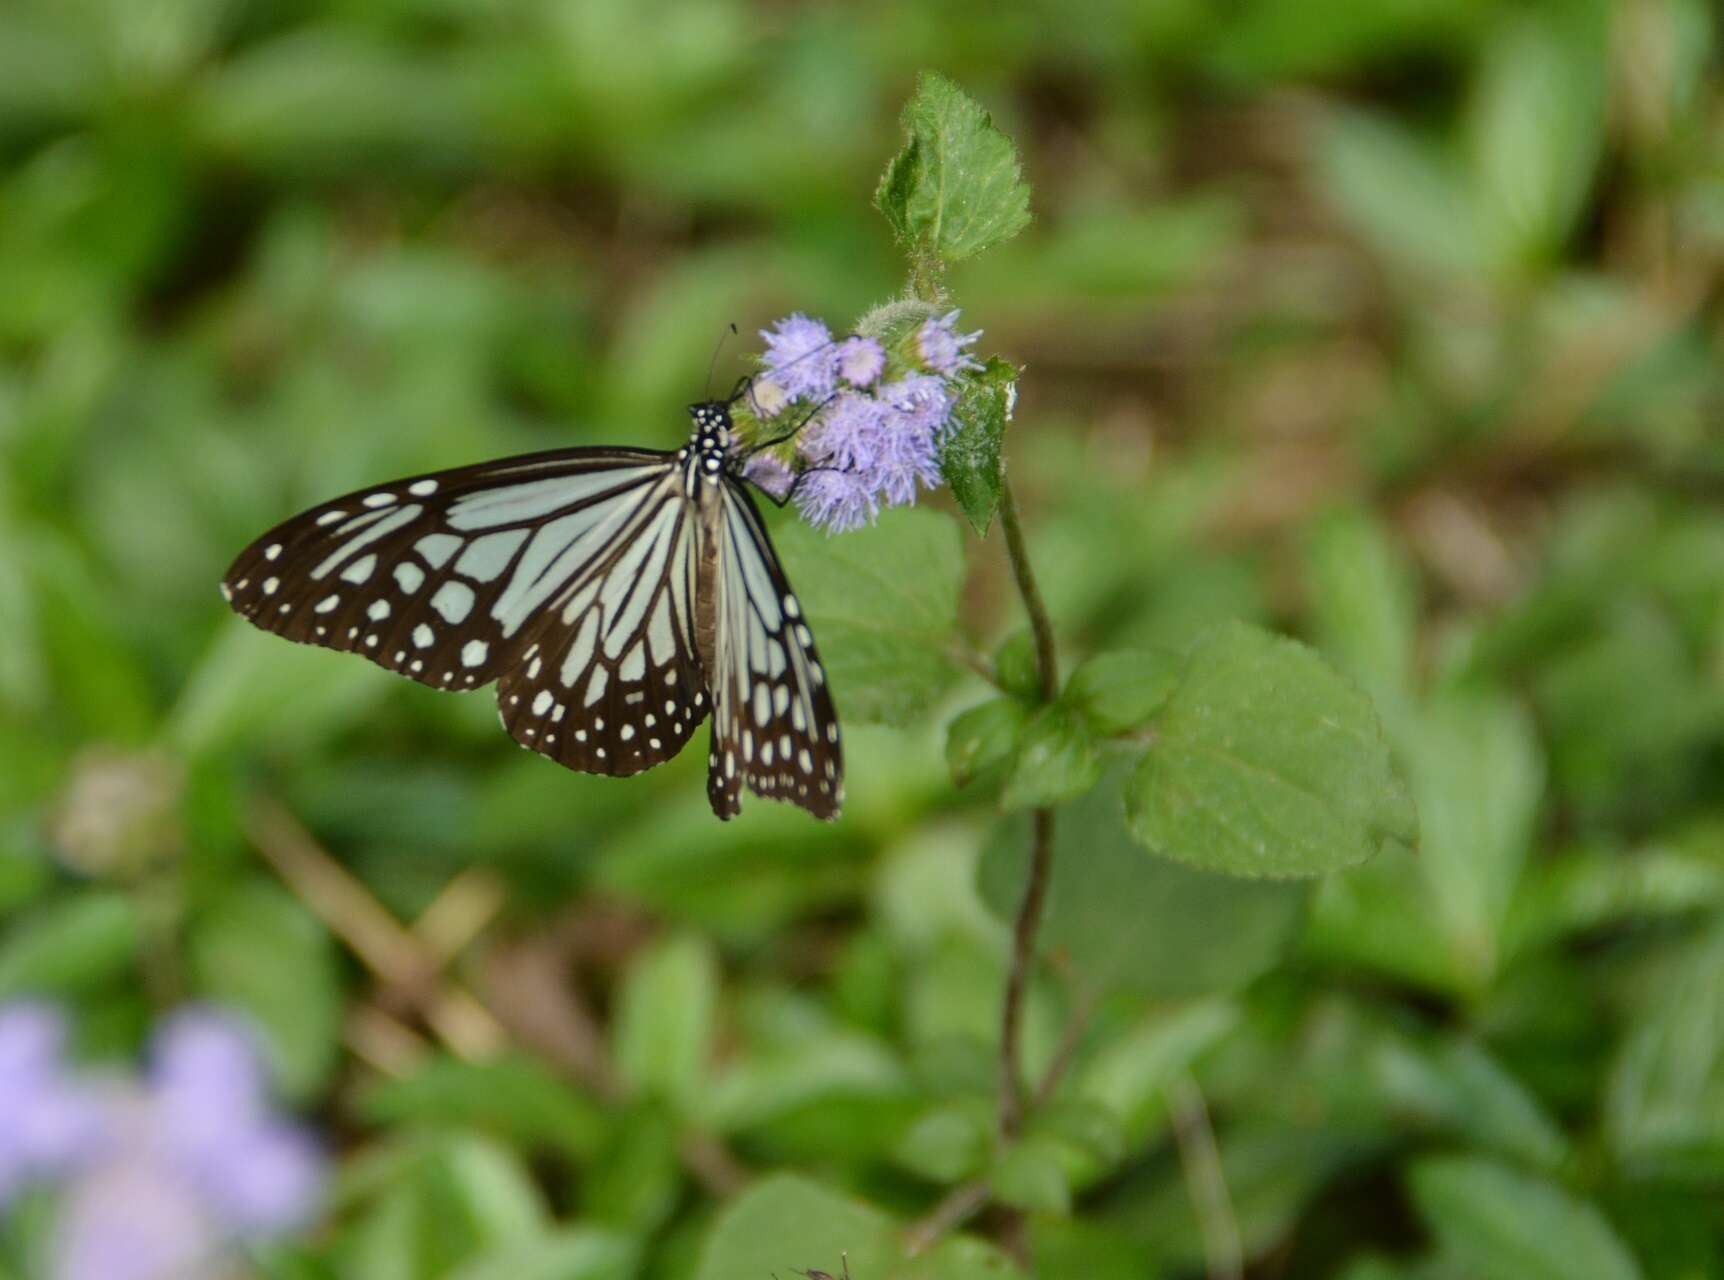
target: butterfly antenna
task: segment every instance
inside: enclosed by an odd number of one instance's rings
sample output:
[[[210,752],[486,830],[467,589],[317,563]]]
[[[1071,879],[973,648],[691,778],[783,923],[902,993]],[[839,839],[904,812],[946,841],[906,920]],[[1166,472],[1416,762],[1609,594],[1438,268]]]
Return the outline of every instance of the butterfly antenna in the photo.
[[[712,353],[706,378],[704,398],[710,401],[713,375],[716,369],[716,364],[725,342],[728,337],[738,335],[737,325],[733,322],[728,325],[726,330],[722,331]]]

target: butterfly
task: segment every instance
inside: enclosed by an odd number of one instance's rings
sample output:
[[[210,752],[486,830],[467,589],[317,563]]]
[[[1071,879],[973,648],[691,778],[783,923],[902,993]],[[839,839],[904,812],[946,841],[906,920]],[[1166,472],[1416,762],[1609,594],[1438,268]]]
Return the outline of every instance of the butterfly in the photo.
[[[843,798],[842,740],[825,670],[741,470],[747,452],[738,446],[729,409],[734,400],[693,403],[690,439],[678,451],[577,447],[518,456],[396,481],[316,506],[262,534],[235,559],[220,587],[233,609],[253,624],[294,641],[352,652],[434,688],[467,691],[495,681],[501,722],[518,743],[574,770],[616,776],[633,775],[675,756],[711,715],[707,796],[721,820],[739,813],[743,788],[798,805],[824,820],[837,817]]]

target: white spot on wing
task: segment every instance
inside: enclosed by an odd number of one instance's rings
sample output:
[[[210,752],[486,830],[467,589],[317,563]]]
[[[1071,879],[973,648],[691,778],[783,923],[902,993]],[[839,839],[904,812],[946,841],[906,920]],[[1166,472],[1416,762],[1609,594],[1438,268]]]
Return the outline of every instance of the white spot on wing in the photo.
[[[450,624],[458,624],[466,618],[471,610],[475,599],[472,589],[462,582],[450,581],[444,583],[432,597],[431,604]]]
[[[435,639],[434,633],[428,624],[421,623],[416,626],[412,634],[412,639],[415,646],[422,649],[431,647]],[[419,664],[415,664],[416,669]]]
[[[462,650],[461,659],[463,665],[469,667],[477,667],[484,662],[488,654],[488,643],[478,640],[473,640],[466,643]]]
[[[417,590],[423,583],[425,575],[423,571],[415,564],[408,562],[401,562],[394,567],[393,574],[396,581],[401,590],[406,593],[411,593]]]
[[[378,557],[374,554],[368,554],[356,560],[340,573],[340,579],[357,584],[361,584],[367,581],[375,569]]]
[[[439,486],[437,481],[433,479],[423,479],[412,484],[407,491],[412,495],[419,497],[426,497],[436,492]]]

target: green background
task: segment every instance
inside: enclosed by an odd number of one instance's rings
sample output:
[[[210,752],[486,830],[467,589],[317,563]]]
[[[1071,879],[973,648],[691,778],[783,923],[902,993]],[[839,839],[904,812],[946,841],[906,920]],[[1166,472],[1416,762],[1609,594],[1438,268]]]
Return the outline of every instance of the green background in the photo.
[[[366,483],[527,449],[617,443],[672,448],[733,321],[745,334],[721,356],[715,386],[741,370],[756,329],[794,308],[841,326],[903,286],[889,227],[869,203],[917,70],[939,68],[978,97],[1023,151],[1034,225],[1005,247],[956,265],[947,282],[981,348],[1024,367],[1007,457],[1068,668],[1102,648],[1177,650],[1234,619],[1312,642],[1374,698],[1421,818],[1417,852],[1393,842],[1367,863],[1306,888],[1225,880],[1120,844],[1113,811],[1070,813],[1063,855],[1132,888],[1131,933],[1098,946],[1087,911],[1111,928],[1129,895],[1078,880],[1052,922],[1026,1043],[1044,1065],[1075,1001],[1094,1011],[1058,1100],[994,1190],[1030,1210],[1029,1236],[1043,1276],[1705,1279],[1724,1275],[1724,78],[1717,15],[1705,0],[1082,0],[1080,3],[804,5],[739,0],[16,0],[0,9],[0,993],[66,999],[92,1061],[134,1055],[158,1012],[196,996],[247,1008],[268,1030],[281,1086],[328,1139],[340,1173],[327,1219],[304,1240],[253,1259],[268,1277],[743,1280],[837,1262],[845,1237],[855,1280],[1005,1274],[979,1244],[894,1271],[891,1221],[921,1213],[983,1164],[1016,838],[986,782],[948,784],[942,724],[988,691],[959,673],[903,729],[856,725],[847,732],[849,804],[830,827],[755,799],[721,828],[705,807],[700,751],[629,781],[587,778],[514,750],[485,696],[442,697],[354,660],[254,634],[223,609],[215,583],[253,536],[304,505]],[[1019,627],[998,537],[964,534],[963,629],[982,652]],[[36,1227],[16,1214],[0,1237],[0,1275],[24,1276]]]

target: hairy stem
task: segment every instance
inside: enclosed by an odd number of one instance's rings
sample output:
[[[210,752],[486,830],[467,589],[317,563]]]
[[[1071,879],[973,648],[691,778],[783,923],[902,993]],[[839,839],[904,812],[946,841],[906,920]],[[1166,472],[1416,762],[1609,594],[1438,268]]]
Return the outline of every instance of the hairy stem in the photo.
[[[1003,1006],[1001,1026],[998,1126],[1002,1142],[1013,1141],[1022,1127],[1024,1105],[1021,1039],[1023,1003],[1033,965],[1051,866],[1054,822],[1052,808],[1039,808],[1032,813],[1033,838],[1028,879],[1014,924],[1012,952]],[[1041,694],[1044,701],[1052,701],[1058,693],[1058,675],[1053,630],[1028,557],[1014,495],[1009,480],[1002,479],[1000,512],[1001,524],[1018,591],[1033,629]]]

